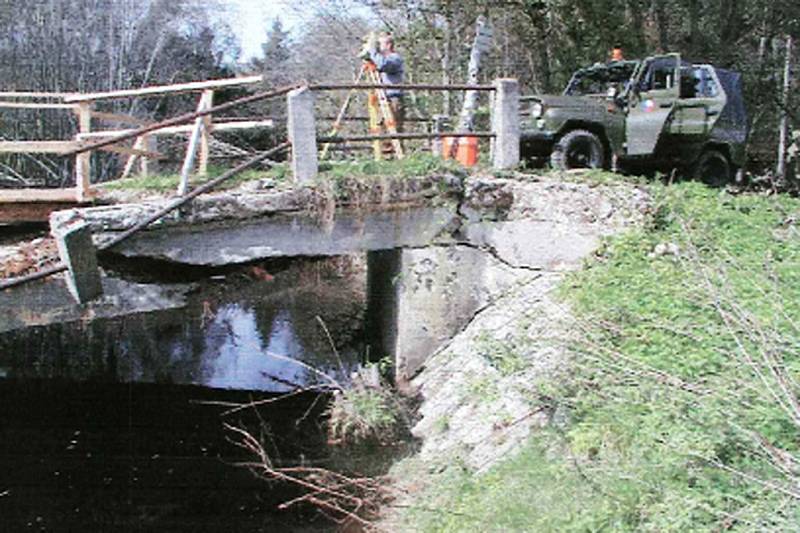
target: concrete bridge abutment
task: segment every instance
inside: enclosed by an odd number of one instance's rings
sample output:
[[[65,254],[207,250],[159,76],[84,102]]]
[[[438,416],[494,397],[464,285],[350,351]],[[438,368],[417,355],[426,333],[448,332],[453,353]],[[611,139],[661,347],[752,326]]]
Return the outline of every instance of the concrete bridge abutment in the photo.
[[[402,388],[421,370],[430,356],[445,345],[473,319],[480,309],[489,303],[494,296],[510,285],[514,278],[512,273],[480,250],[472,246],[454,245],[376,251],[368,253],[368,287],[366,321],[367,339],[373,359],[388,357],[394,362],[396,383]]]

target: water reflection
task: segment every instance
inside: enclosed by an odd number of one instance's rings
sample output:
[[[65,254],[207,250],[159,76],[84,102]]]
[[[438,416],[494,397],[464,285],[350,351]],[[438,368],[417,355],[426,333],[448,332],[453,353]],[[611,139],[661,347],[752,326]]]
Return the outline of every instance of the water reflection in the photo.
[[[190,295],[184,308],[16,330],[0,334],[0,366],[11,379],[54,378],[80,381],[93,380],[125,382],[189,384],[224,389],[282,392],[325,382],[311,367],[341,381],[358,365],[364,304],[363,276],[306,279],[295,267],[279,273],[268,281],[240,279],[224,284],[209,282]],[[321,324],[320,318],[334,335],[332,346]],[[342,356],[343,364],[339,363],[335,350]]]
[[[212,344],[220,346],[216,353],[208,353],[208,347],[202,357],[210,367],[209,377],[204,385],[217,388],[232,388],[252,390],[275,389],[292,390],[291,383],[298,384],[307,383],[306,369],[288,359],[273,357],[273,353],[283,357],[302,359],[303,348],[295,333],[288,310],[280,310],[272,322],[270,335],[265,344],[259,332],[255,313],[251,310],[229,305],[221,309],[208,328],[206,336]]]
[[[315,394],[299,394],[223,419],[224,406],[275,397],[270,391],[282,392],[317,381],[317,376],[292,360],[300,361],[339,378],[342,372],[317,315],[327,324],[346,367],[356,365],[364,305],[364,276],[319,276],[318,265],[297,265],[274,275],[274,279],[253,279],[236,272],[224,282],[200,282],[182,308],[13,329],[0,335],[0,531],[44,530],[49,531],[331,531],[321,515],[294,507],[283,509],[278,505],[300,496],[292,486],[263,483],[245,469],[230,466],[253,457],[229,442],[221,422],[229,420],[265,437],[271,456],[291,464],[326,461],[326,434],[318,422],[326,404]],[[31,323],[43,324],[47,306],[34,307],[21,300],[18,312],[31,315]]]

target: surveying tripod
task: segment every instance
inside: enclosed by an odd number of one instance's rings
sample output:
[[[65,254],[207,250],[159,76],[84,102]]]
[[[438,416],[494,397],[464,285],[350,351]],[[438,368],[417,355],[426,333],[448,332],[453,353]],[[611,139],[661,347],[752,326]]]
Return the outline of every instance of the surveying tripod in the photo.
[[[377,88],[369,91],[367,102],[368,102],[369,130],[370,134],[382,134],[382,126],[389,134],[397,134],[396,119],[390,105],[385,90]],[[356,84],[360,83],[365,77],[370,84],[378,85],[382,83],[376,66],[371,60],[364,60],[356,80]],[[352,99],[358,89],[353,88],[348,94],[329,135],[334,136],[340,131],[342,122]],[[404,154],[401,141],[397,139],[391,139],[391,149],[397,159],[402,159]],[[380,160],[383,156],[383,148],[380,140],[373,140],[373,147],[374,160]],[[326,157],[330,147],[330,143],[326,143],[323,148],[321,156],[322,160]]]

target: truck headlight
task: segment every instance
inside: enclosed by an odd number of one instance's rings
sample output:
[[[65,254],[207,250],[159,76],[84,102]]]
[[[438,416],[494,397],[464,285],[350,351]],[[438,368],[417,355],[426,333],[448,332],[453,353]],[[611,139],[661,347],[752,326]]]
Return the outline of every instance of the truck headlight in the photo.
[[[531,116],[534,118],[539,118],[543,115],[544,109],[542,103],[538,102],[535,102],[531,107]]]

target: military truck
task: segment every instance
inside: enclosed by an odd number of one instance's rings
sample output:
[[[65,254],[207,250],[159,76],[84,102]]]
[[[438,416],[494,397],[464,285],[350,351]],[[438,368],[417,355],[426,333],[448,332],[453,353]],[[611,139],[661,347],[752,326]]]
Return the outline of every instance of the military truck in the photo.
[[[744,163],[747,132],[747,117],[742,95],[741,74],[705,64],[692,64],[682,61],[678,54],[667,54],[634,61],[616,61],[581,69],[574,74],[562,95],[543,95],[523,96],[521,100],[521,154],[527,158],[548,158],[553,167],[561,169],[588,168],[613,168],[668,171],[678,169],[694,177],[715,185],[727,182]]]

